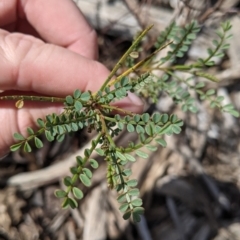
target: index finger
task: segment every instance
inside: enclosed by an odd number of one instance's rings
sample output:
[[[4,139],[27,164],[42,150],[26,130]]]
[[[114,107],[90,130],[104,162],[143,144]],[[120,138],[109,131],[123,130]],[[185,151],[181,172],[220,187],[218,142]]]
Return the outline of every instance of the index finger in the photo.
[[[9,0],[4,4],[0,4],[0,20],[3,20],[5,25],[13,24],[14,22],[25,18],[35,29],[42,38],[47,42],[55,44],[67,48],[88,58],[95,59],[98,57],[98,53],[96,37],[96,33],[90,26],[74,2],[70,0],[44,0],[40,1],[36,0]]]

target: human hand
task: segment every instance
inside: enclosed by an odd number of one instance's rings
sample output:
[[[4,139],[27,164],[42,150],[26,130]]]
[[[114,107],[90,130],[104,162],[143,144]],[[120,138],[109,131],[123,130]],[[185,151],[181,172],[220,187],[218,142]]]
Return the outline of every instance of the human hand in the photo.
[[[77,88],[83,91],[88,90],[97,91],[102,84],[110,72],[100,63],[96,61],[98,54],[95,31],[90,27],[79,10],[71,0],[44,0],[40,1],[34,0],[9,0],[0,5],[0,48],[0,89],[6,91],[2,94],[29,94],[47,95],[63,97],[73,92]],[[57,104],[49,106],[43,103],[39,104],[27,102],[23,109],[16,109],[14,103],[2,101],[0,104],[0,157],[7,153],[11,144],[13,144],[13,133],[18,132],[26,135],[26,127],[33,126],[37,118],[42,118],[46,115],[53,112],[58,113],[62,110]],[[118,103],[119,106],[134,112],[141,112],[143,108],[142,102],[134,95],[130,93],[129,96]]]

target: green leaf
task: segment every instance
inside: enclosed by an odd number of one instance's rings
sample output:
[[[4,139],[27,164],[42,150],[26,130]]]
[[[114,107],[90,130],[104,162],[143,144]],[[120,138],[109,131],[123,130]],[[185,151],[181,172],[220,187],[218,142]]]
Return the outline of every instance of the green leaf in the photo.
[[[118,122],[117,125],[120,130],[123,130],[124,126],[125,125],[121,122]]]
[[[71,125],[72,132],[73,131],[78,131],[78,125],[76,123],[72,122]]]
[[[75,195],[75,198],[79,199],[79,200],[83,198],[84,194],[83,193],[79,188],[75,187],[74,186],[72,190],[74,197]]]
[[[70,170],[72,174],[79,174],[79,171],[77,167],[71,167]]]
[[[141,215],[143,215],[145,210],[144,209],[143,207],[137,207],[133,209],[133,213]]]
[[[147,124],[145,128],[146,133],[150,136],[153,136],[154,132],[154,130],[151,124]]]
[[[62,203],[62,208],[66,209],[69,205],[68,197],[66,197]]]
[[[129,219],[131,215],[131,211],[130,210],[126,212],[125,212],[123,216],[124,221],[125,220]]]
[[[161,114],[161,120],[163,123],[167,123],[168,121],[169,116],[167,114],[163,114],[162,116]]]
[[[78,125],[79,129],[82,129],[84,125],[83,124],[82,122],[78,122]]]
[[[215,94],[215,90],[213,89],[209,89],[206,93],[207,96],[211,96],[211,95]]]
[[[138,156],[144,158],[148,158],[148,154],[140,150],[137,150],[135,151]]]
[[[89,161],[92,168],[97,169],[99,166],[98,162],[94,159],[90,159]]]
[[[64,126],[68,133],[72,132],[72,130],[70,124],[64,124]]]
[[[20,133],[14,133],[14,135],[13,135],[15,139],[20,141],[25,140],[25,136],[24,138]]]
[[[133,200],[132,199],[131,203],[133,206],[140,207],[142,204],[142,199],[138,198],[137,198]]]
[[[46,129],[45,134],[45,135],[48,141],[50,141],[50,142],[54,140],[54,138],[50,131],[47,131]]]
[[[133,196],[138,196],[140,192],[139,193],[139,189],[135,188],[128,191],[129,196],[130,195]]]
[[[91,186],[91,182],[89,178],[84,174],[80,174],[79,178],[80,178],[81,181],[85,186],[90,187]]]
[[[141,143],[143,143],[144,144],[146,139],[145,135],[141,133],[140,135],[140,139]]]
[[[74,106],[74,107],[76,111],[80,111],[81,110],[83,106],[81,102],[79,101],[75,101]]]
[[[197,113],[198,112],[198,108],[195,106],[192,105],[188,107],[189,111],[191,111],[193,113]]]
[[[128,81],[128,77],[124,76],[126,77],[122,77],[122,79],[120,81],[121,86],[125,86],[128,85],[129,79]]]
[[[113,117],[117,120],[115,121],[120,121],[121,120],[121,116],[118,114],[117,114]]]
[[[200,82],[196,84],[195,88],[198,89],[205,87],[205,83],[204,82]]]
[[[42,148],[43,147],[43,143],[39,138],[35,137],[34,138],[35,146],[38,148]]]
[[[101,156],[104,156],[105,154],[104,150],[100,149],[102,148],[98,148],[94,150]]]
[[[222,102],[224,99],[224,97],[222,96],[218,96],[215,100],[218,102]]]
[[[63,190],[56,190],[55,192],[55,196],[58,198],[63,198],[67,196],[67,193]]]
[[[184,53],[180,51],[178,51],[176,55],[176,57],[182,58],[184,55]]]
[[[59,125],[58,124],[57,129],[58,134],[63,134],[65,132],[63,126]]]
[[[110,93],[110,94],[107,95],[107,99],[112,100],[114,97],[114,95]]]
[[[137,180],[133,179],[131,180],[129,180],[128,179],[127,184],[129,187],[133,187],[137,186],[138,183]]]
[[[83,166],[83,160],[81,156],[77,156],[76,159],[77,163],[79,166]]]
[[[72,198],[68,198],[68,202],[69,206],[73,209],[78,207],[78,204],[76,200]]]
[[[118,158],[124,161],[126,161],[126,156],[124,156],[121,152],[117,151],[116,150],[116,154]]]
[[[219,42],[215,39],[212,41],[213,45],[218,46],[219,44]]]
[[[83,93],[82,93],[80,98],[81,98],[82,101],[89,101],[89,100],[91,96],[89,92],[85,92]]]
[[[212,108],[216,107],[216,102],[215,101],[211,101],[210,104],[211,109]]]
[[[29,135],[34,135],[34,132],[32,128],[30,126],[29,128],[28,126],[27,131]]]
[[[120,203],[122,203],[126,201],[126,194],[124,193],[122,194],[117,197],[117,201]]]
[[[154,140],[163,147],[166,147],[167,145],[166,141],[164,139],[160,138]]]
[[[56,139],[58,142],[62,142],[64,140],[65,136],[65,134],[60,134],[62,135],[57,135]]]
[[[20,147],[21,149],[21,147],[23,143],[21,142],[22,143],[18,143],[11,146],[10,149],[12,152],[17,151]]]
[[[92,174],[91,170],[90,170],[87,168],[83,168],[83,170],[82,170],[85,175],[90,179],[92,178]]]
[[[187,35],[187,39],[193,40],[196,39],[196,34],[195,33],[191,33]]]
[[[157,147],[152,145],[148,145],[150,144],[146,145],[146,148],[151,151],[156,151],[157,149]]]
[[[238,111],[234,110],[230,110],[227,112],[235,117],[239,117],[240,115]]]
[[[133,119],[135,122],[139,122],[141,118],[139,114],[135,114],[137,115],[134,115]]]
[[[232,104],[227,104],[223,106],[223,109],[226,111],[233,110],[234,109],[234,105]]]
[[[140,125],[137,125],[136,128],[136,130],[138,134],[141,133],[145,133],[145,129]]]
[[[175,125],[172,126],[172,130],[175,134],[179,134],[181,132],[181,128],[179,126]]]
[[[108,94],[111,90],[110,89],[109,87],[105,87],[104,91]]]
[[[81,93],[82,92],[78,89],[76,89],[73,94],[74,98],[76,99],[80,97]]]
[[[133,125],[129,123],[128,122],[127,127],[128,132],[134,132],[135,129]]]
[[[68,105],[72,105],[74,101],[72,97],[72,95],[71,97],[70,95],[66,97],[66,102]]]
[[[187,104],[183,104],[181,108],[183,112],[186,112],[188,109],[188,105]]]
[[[133,212],[132,214],[133,222],[137,223],[141,221],[141,218],[139,214]]]
[[[125,203],[123,204],[119,207],[120,212],[121,211],[122,212],[126,212],[129,206],[129,204],[127,203]]]
[[[129,177],[132,173],[131,169],[126,169],[122,171],[122,175],[128,177]]]
[[[124,155],[129,161],[134,162],[136,161],[135,157],[132,156],[132,155],[125,153]]]
[[[31,152],[32,151],[31,147],[27,141],[24,143],[24,151],[27,152]]]
[[[148,113],[144,113],[142,116],[142,120],[146,123],[149,121],[150,117]]]
[[[39,127],[43,127],[41,128],[45,127],[44,121],[42,119],[38,118],[37,121],[37,125],[38,123]]]
[[[152,119],[154,123],[158,123],[160,120],[161,119],[161,115],[158,113],[154,113],[152,117]]]
[[[68,177],[64,177],[63,182],[65,186],[71,186],[72,185],[72,181],[71,177],[67,176]]]
[[[88,158],[89,156],[90,158],[91,153],[90,149],[86,148],[84,151],[84,156]]]

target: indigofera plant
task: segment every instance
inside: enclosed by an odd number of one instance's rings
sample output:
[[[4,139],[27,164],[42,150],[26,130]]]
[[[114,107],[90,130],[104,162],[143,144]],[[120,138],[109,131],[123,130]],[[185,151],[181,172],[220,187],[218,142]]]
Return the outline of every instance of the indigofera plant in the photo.
[[[193,90],[199,95],[200,99],[209,101],[211,107],[216,107],[237,117],[240,115],[231,104],[223,105],[223,97],[215,95],[215,89],[206,89],[205,82],[199,81],[198,77],[204,78],[216,82],[218,81],[216,77],[206,72],[207,68],[214,65],[214,57],[222,57],[229,46],[225,41],[231,36],[227,33],[231,27],[229,22],[223,23],[217,33],[218,39],[213,41],[213,47],[207,50],[209,56],[205,59],[199,59],[194,63],[187,65],[175,64],[177,59],[183,57],[187,52],[200,29],[195,21],[184,27],[178,27],[174,22],[160,35],[155,44],[155,50],[144,59],[137,61],[140,49],[140,44],[143,38],[151,28],[151,25],[137,36],[130,47],[117,63],[100,89],[94,93],[90,91],[82,92],[76,88],[72,96],[61,98],[41,96],[1,96],[0,100],[15,100],[18,108],[24,107],[24,101],[35,101],[62,102],[65,110],[60,114],[53,113],[42,119],[37,119],[38,130],[27,128],[27,137],[15,132],[14,137],[18,142],[10,147],[13,152],[22,147],[26,152],[31,152],[33,144],[38,148],[44,147],[39,135],[44,134],[49,141],[63,141],[66,134],[86,128],[90,131],[96,131],[96,136],[91,142],[91,147],[85,149],[84,156],[77,156],[76,165],[70,169],[70,174],[62,180],[67,189],[55,191],[55,195],[63,200],[62,207],[78,208],[78,201],[85,196],[78,186],[79,181],[87,187],[91,186],[91,179],[94,171],[99,165],[96,159],[91,158],[94,151],[107,162],[106,179],[109,188],[117,190],[118,195],[117,200],[120,205],[119,209],[123,214],[124,220],[132,217],[135,222],[140,221],[140,216],[144,211],[137,184],[137,180],[131,178],[132,171],[127,167],[129,162],[136,162],[136,156],[148,159],[148,154],[141,150],[142,146],[152,151],[157,149],[155,142],[161,146],[166,147],[165,135],[180,134],[183,123],[176,115],[156,112],[151,116],[147,113],[136,114],[110,104],[127,96],[129,92],[134,92],[153,102],[157,101],[162,91],[168,94],[176,103],[181,104],[182,111],[198,112],[195,103],[195,98],[191,95],[189,90]],[[113,139],[125,129],[131,133],[136,132],[139,140],[135,143],[129,142],[127,147],[117,146]],[[167,47],[170,49],[165,56],[157,61],[155,57],[159,51]],[[188,73],[189,77],[185,79],[179,76],[178,72]],[[161,70],[164,74],[160,76],[155,74],[155,70]],[[172,63],[165,66],[166,61]],[[120,69],[122,73],[116,76]]]

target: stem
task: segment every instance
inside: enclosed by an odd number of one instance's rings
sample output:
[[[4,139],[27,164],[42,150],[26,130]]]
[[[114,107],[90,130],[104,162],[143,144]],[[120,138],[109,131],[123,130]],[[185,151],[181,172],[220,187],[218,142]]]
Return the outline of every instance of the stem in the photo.
[[[165,48],[172,43],[172,42],[173,41],[169,42],[164,45],[160,48],[159,48],[147,57],[133,66],[123,73],[116,78],[112,80],[109,82],[109,86],[111,86],[122,79],[125,76],[129,75],[130,73],[135,71],[136,70],[144,64],[160,51]]]
[[[151,25],[141,32],[141,33],[137,38],[132,44],[122,57],[120,59],[115,66],[104,83],[100,89],[100,91],[103,91],[108,84],[111,80],[111,79],[115,74],[117,71],[121,66],[127,57],[139,43],[142,39],[153,26],[154,25]]]
[[[35,96],[19,95],[12,95],[10,96],[2,96],[1,95],[0,100],[15,100],[32,101],[49,102],[59,102],[63,103],[65,100],[65,98],[52,97],[42,96]]]
[[[138,143],[140,144],[136,144],[133,148],[131,147],[126,148],[125,147],[124,152],[122,148],[116,148],[117,151],[124,153],[130,153],[136,150],[141,148],[145,145],[147,144],[145,143]],[[161,131],[151,137],[152,139],[151,141],[156,137],[162,134],[163,134],[164,131],[172,124],[171,122],[167,122],[162,128]]]
[[[135,115],[131,112],[118,107],[106,105],[101,105],[102,108],[106,108],[112,110],[114,110],[118,112],[123,112],[121,113],[127,114],[131,116]]]

